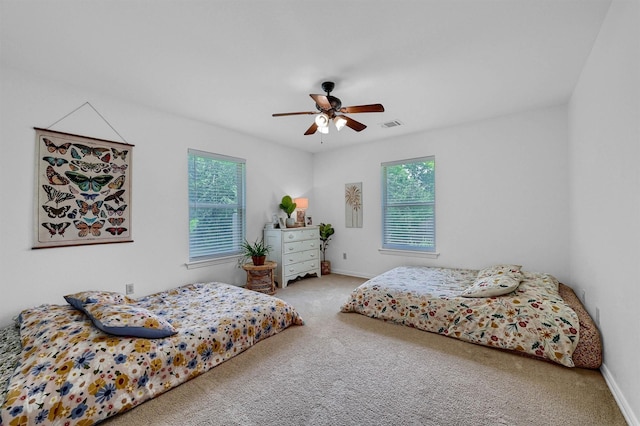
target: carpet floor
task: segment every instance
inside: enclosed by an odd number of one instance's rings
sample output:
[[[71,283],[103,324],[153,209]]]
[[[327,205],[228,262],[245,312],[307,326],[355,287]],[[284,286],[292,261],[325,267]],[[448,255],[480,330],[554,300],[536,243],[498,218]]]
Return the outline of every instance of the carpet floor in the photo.
[[[476,425],[627,425],[600,371],[566,367],[468,343],[352,313],[340,313],[340,306],[346,301],[350,291],[362,283],[364,279],[332,274],[317,278],[307,278],[291,283],[274,295],[294,305],[305,321],[305,325],[291,327],[216,367],[212,370],[128,412],[103,422],[110,426],[163,425]]]

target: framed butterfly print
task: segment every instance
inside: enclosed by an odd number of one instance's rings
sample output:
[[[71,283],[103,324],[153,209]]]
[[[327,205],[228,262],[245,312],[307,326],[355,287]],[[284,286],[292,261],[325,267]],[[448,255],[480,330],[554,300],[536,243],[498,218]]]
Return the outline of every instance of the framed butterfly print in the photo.
[[[132,242],[132,224],[131,220],[132,204],[132,167],[133,145],[36,128],[36,179],[34,248],[40,248],[123,242]]]

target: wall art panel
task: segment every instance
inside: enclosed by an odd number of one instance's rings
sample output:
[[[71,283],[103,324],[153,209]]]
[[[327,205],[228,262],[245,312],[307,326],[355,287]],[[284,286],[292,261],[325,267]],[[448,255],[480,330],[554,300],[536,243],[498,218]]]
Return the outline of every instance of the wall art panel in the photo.
[[[34,248],[39,248],[123,242],[132,242],[132,151],[133,145],[36,128],[36,172]]]

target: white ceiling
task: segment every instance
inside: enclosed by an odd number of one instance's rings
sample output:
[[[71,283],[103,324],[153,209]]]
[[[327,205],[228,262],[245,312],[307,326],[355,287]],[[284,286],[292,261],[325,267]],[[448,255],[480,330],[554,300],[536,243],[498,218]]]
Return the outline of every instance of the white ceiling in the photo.
[[[582,69],[611,0],[494,0],[294,1],[84,0],[0,0],[0,58],[3,65],[26,70],[105,94],[313,152],[397,136],[567,101]],[[333,127],[328,135],[303,136],[314,117],[309,115],[273,118],[271,113],[316,110],[309,93],[323,93],[320,86],[325,79],[337,83],[333,95],[342,99],[343,106],[382,103],[386,112],[350,115],[369,127],[360,133],[347,128],[338,133]],[[385,129],[379,124],[399,119],[404,126]]]

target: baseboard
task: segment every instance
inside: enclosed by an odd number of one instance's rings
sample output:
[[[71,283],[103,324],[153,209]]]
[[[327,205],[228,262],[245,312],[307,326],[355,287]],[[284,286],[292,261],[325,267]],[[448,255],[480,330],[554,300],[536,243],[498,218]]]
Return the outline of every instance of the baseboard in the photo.
[[[349,276],[369,279],[374,277],[376,275],[364,274],[360,272],[359,272],[337,269],[332,267],[331,271],[336,274]]]
[[[638,419],[633,412],[626,399],[620,390],[612,376],[610,372],[604,363],[600,366],[600,370],[605,380],[617,403],[625,419],[630,426],[640,426]]]

